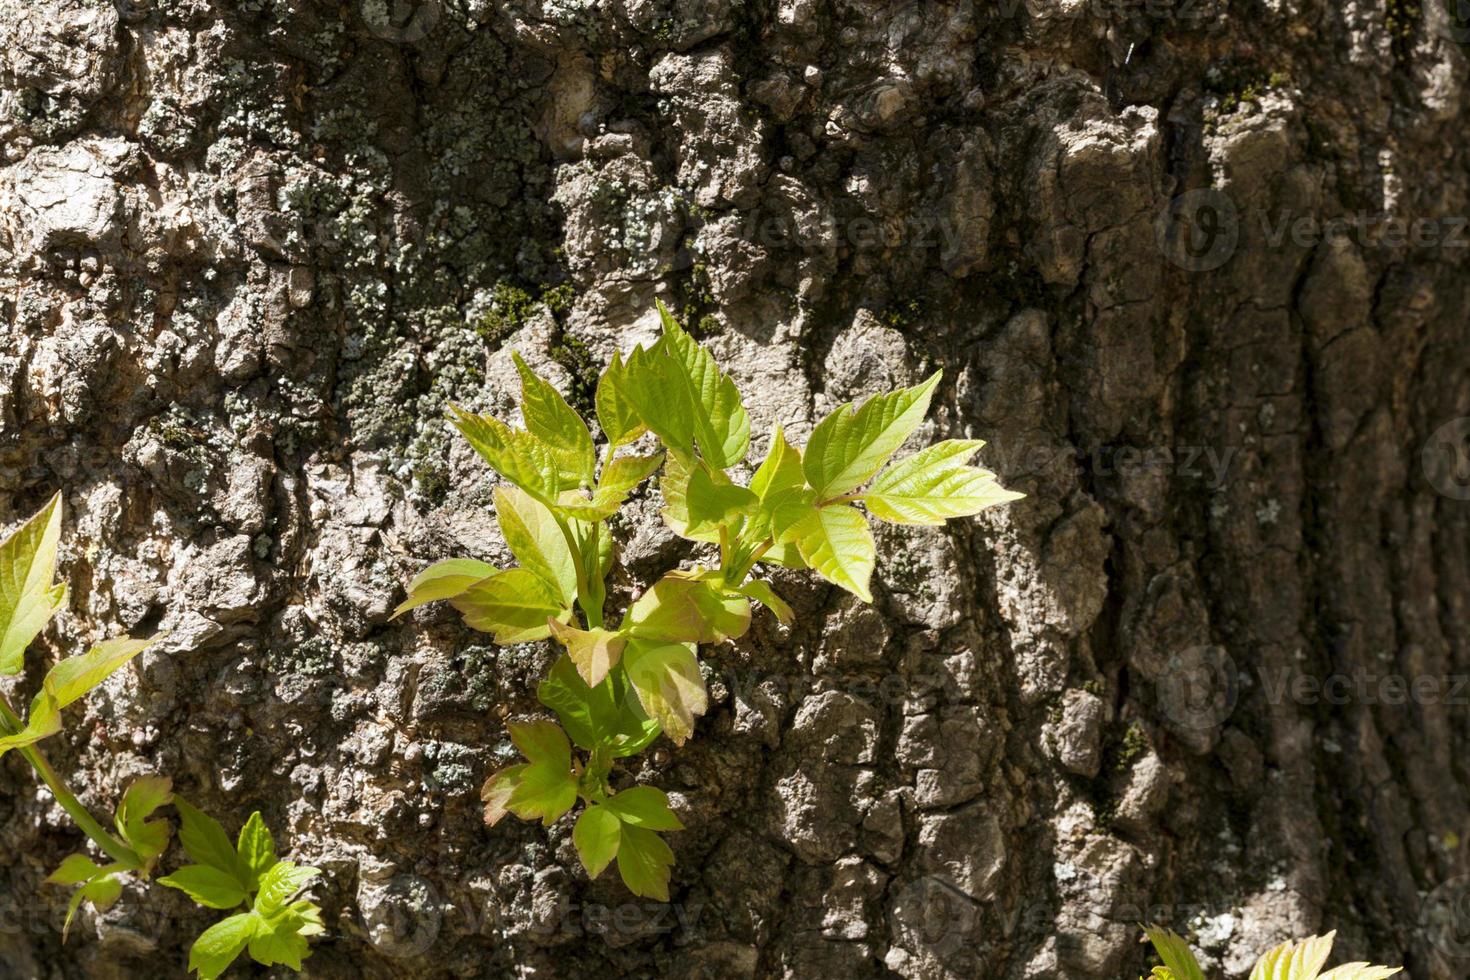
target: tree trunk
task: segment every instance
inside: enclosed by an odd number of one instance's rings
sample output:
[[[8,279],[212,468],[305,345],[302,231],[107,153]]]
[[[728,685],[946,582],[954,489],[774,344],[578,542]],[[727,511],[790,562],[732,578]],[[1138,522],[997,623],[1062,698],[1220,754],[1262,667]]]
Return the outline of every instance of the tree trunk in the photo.
[[[106,815],[133,776],[157,772],[232,830],[259,808],[283,849],[320,867],[327,930],[306,967],[315,976],[1115,978],[1145,971],[1140,921],[1188,931],[1213,974],[1235,978],[1281,939],[1337,928],[1340,957],[1403,964],[1417,980],[1467,975],[1470,711],[1467,271],[1466,28],[1434,0],[1023,0],[899,3],[870,0],[350,0],[0,0],[0,520],[8,527],[63,489],[68,604],[9,695],[28,698],[48,661],[105,635],[170,629],[170,638],[70,713],[47,750],[95,814]],[[545,645],[497,648],[444,609],[388,621],[408,577],[441,556],[507,557],[488,506],[493,477],[442,421],[449,402],[512,415],[515,348],[585,408],[600,365],[655,332],[657,297],[690,324],[738,379],[760,435],[780,421],[796,443],[836,404],[945,370],[926,438],[983,437],[981,460],[1026,499],[945,529],[883,530],[872,608],[803,574],[777,577],[799,614],[789,630],[763,614],[741,642],[703,651],[713,701],[692,742],[636,761],[682,814],[671,906],[633,899],[612,873],[590,883],[571,850],[570,823],[482,825],[477,788],[511,754],[504,719],[533,712]],[[65,891],[41,879],[83,841],[16,753],[0,765],[6,915],[0,977],[182,975],[190,941],[215,918],[170,889],[140,884],[60,937]],[[651,491],[619,531],[633,589],[692,553],[661,526]]]

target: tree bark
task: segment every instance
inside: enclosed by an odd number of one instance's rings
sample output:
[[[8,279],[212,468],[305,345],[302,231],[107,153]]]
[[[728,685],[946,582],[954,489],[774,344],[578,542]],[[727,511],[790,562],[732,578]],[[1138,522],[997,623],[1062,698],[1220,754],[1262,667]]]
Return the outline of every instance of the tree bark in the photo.
[[[93,694],[46,751],[97,815],[107,814],[132,777],[155,772],[233,829],[260,808],[283,848],[322,868],[327,930],[306,965],[315,976],[1087,977],[1108,980],[1145,971],[1140,921],[1188,931],[1211,971],[1234,978],[1279,940],[1336,928],[1341,957],[1402,964],[1418,980],[1470,973],[1467,894],[1470,529],[1465,26],[1435,0],[913,3],[866,0],[350,0],[0,0],[0,520],[8,527],[63,489],[68,606],[9,692],[29,696],[48,661],[105,635],[170,629],[170,640]],[[633,899],[611,872],[590,883],[571,850],[570,823],[482,825],[477,788],[511,754],[504,719],[537,711],[533,685],[550,660],[544,645],[498,649],[445,609],[388,621],[408,577],[441,556],[507,560],[488,506],[493,477],[442,421],[449,402],[512,416],[515,349],[585,409],[600,365],[656,331],[656,297],[689,322],[741,384],[758,433],[780,421],[796,443],[835,405],[945,370],[926,438],[983,437],[981,460],[1026,499],[944,529],[884,529],[872,608],[803,574],[777,576],[799,615],[789,630],[763,614],[741,642],[703,651],[713,703],[691,743],[635,760],[633,773],[670,790],[682,819],[671,906]],[[169,889],[138,884],[60,941],[64,891],[41,881],[82,840],[15,753],[0,766],[0,836],[8,927],[0,930],[0,976],[181,975],[191,939],[215,919]],[[629,592],[693,553],[661,527],[652,490],[619,528]]]

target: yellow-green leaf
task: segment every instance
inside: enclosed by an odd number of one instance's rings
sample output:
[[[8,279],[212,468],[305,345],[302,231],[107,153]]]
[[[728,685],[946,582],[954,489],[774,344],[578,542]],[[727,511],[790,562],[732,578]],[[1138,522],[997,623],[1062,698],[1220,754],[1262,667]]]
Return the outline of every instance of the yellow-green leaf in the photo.
[[[665,902],[669,900],[669,883],[674,856],[667,844],[653,831],[625,823],[620,825],[620,841],[617,854],[619,874],[632,894]]]
[[[748,452],[750,425],[739,392],[732,380],[721,371],[710,353],[681,328],[660,301],[658,307],[664,329],[663,342],[669,354],[682,367],[681,378],[687,387],[689,402],[693,406],[694,436],[702,458],[714,468],[725,469],[740,462]]]
[[[520,784],[521,778],[527,767],[527,764],[517,764],[502,769],[491,775],[482,786],[481,797],[484,807],[484,818],[487,825],[493,827],[508,813],[507,804]]]
[[[770,610],[782,624],[789,624],[794,616],[793,610],[774,590],[769,583],[762,580],[749,580],[738,587],[735,591],[754,599]]]
[[[585,423],[551,384],[535,374],[516,351],[512,356],[522,382],[522,413],[527,431],[553,452],[565,473],[586,486],[592,483],[595,464],[595,454],[591,435]]]
[[[535,574],[556,592],[562,607],[569,607],[576,597],[577,582],[575,561],[570,545],[555,516],[549,508],[526,493],[513,487],[499,486],[494,491],[497,518],[506,542],[523,568]]]
[[[668,642],[715,643],[742,635],[749,629],[750,615],[749,603],[743,596],[726,594],[709,582],[676,572],[663,576],[635,602],[628,615],[627,631],[638,638]]]
[[[85,654],[63,659],[54,666],[44,679],[42,688],[32,700],[25,726],[21,731],[0,736],[0,756],[10,749],[27,746],[61,730],[61,710],[88,693],[115,671],[161,638],[163,633],[147,639],[114,638],[97,645]]]
[[[237,842],[237,860],[247,891],[254,891],[258,886],[260,879],[277,861],[273,838],[259,811],[254,811],[240,831]]]
[[[688,530],[693,533],[716,531],[722,526],[728,526],[743,518],[755,514],[760,501],[751,490],[731,483],[719,470],[714,477],[702,466],[697,466],[690,475],[686,490],[686,504],[688,512]]]
[[[667,457],[659,486],[665,503],[661,514],[667,526],[676,534],[687,539],[704,542],[717,542],[720,536],[717,529],[699,531],[691,530],[687,494],[692,472],[690,465],[677,455],[672,454]]]
[[[495,642],[504,645],[542,639],[549,636],[548,618],[564,620],[571,612],[556,590],[541,577],[527,569],[513,568],[502,572],[476,584],[462,594],[449,601],[464,617],[466,624],[475,629],[494,634]]]
[[[517,774],[515,786],[505,804],[505,808],[523,819],[541,818],[547,826],[566,813],[576,801],[578,780],[572,768],[571,747],[565,735],[557,725],[546,720],[527,723],[508,725],[512,740],[528,761],[528,765]]]
[[[1403,969],[1371,965],[1364,962],[1356,962],[1334,968],[1320,975],[1319,980],[1381,980],[1401,973]]]
[[[614,813],[602,805],[592,804],[587,807],[578,818],[573,830],[573,841],[582,864],[592,878],[598,877],[616,855],[620,845],[622,824]]]
[[[629,384],[628,372],[620,354],[615,352],[611,361],[599,380],[595,398],[595,405],[599,423],[605,436],[614,448],[634,441],[647,429],[641,421],[637,409],[627,395]]]
[[[115,813],[115,826],[123,840],[136,852],[143,863],[143,870],[148,872],[167,846],[171,831],[168,821],[148,819],[158,808],[172,801],[172,782],[168,777],[150,776],[134,780],[124,793]]]
[[[622,663],[628,678],[646,713],[660,724],[664,731],[675,744],[683,744],[692,734],[695,719],[707,710],[707,695],[692,643],[672,643],[635,637],[630,639],[624,651]]]
[[[243,912],[222,920],[209,927],[193,943],[189,956],[189,969],[196,971],[202,980],[214,980],[224,972],[253,939],[262,921],[254,912]]]
[[[456,558],[439,561],[430,566],[414,578],[407,587],[408,598],[395,609],[392,618],[396,618],[413,609],[432,601],[449,599],[461,594],[471,586],[497,573],[498,569],[487,563],[472,559]]]
[[[818,423],[802,455],[803,470],[808,484],[821,500],[827,500],[849,492],[871,478],[903,443],[924,418],[941,373],[937,372],[920,385],[869,398],[860,407],[847,402]]]
[[[663,462],[662,453],[648,456],[623,456],[614,460],[603,469],[598,486],[590,497],[582,490],[564,491],[558,499],[558,510],[566,515],[582,521],[591,522],[606,519],[618,510],[634,488],[654,473]]]
[[[672,454],[686,459],[692,456],[695,445],[695,409],[681,366],[667,353],[665,344],[662,340],[652,348],[637,348],[630,355],[625,366],[626,383],[622,394],[634,408],[641,423],[654,433]]]
[[[529,433],[513,429],[492,416],[469,413],[451,405],[453,423],[472,446],[492,468],[506,479],[544,503],[551,504],[563,489],[575,485],[576,479],[566,480],[562,467],[554,452]]]
[[[1146,934],[1174,980],[1204,980],[1204,974],[1197,960],[1184,939],[1168,929],[1159,927],[1145,926]]]
[[[1001,488],[993,473],[965,463],[984,443],[978,440],[947,440],[929,447],[891,466],[878,476],[860,498],[873,516],[893,523],[931,526],[943,524],[947,519],[975,514],[991,506],[1020,498],[1025,495]]]
[[[65,586],[54,583],[61,524],[61,500],[59,492],[38,512],[0,544],[0,676],[14,675],[22,669],[25,649],[65,601]]]
[[[590,686],[597,686],[618,662],[627,641],[623,635],[600,628],[585,630],[562,624],[553,619],[547,623],[554,638],[563,645],[581,677]]]
[[[655,831],[675,831],[684,829],[682,824],[670,808],[667,794],[656,787],[641,785],[632,787],[607,798],[604,805],[623,822]]]
[[[782,531],[783,539],[795,543],[803,561],[823,578],[847,590],[866,602],[871,602],[870,582],[875,563],[876,552],[874,540],[866,519],[862,513],[847,504],[808,508]]]
[[[1290,941],[1284,942],[1264,954],[1255,965],[1250,975],[1250,980],[1317,980],[1319,973],[1330,955],[1335,937],[1335,931],[1323,936],[1316,936],[1294,943]]]
[[[185,892],[196,903],[209,908],[225,910],[235,908],[242,904],[247,896],[241,882],[232,875],[211,866],[200,864],[191,864],[183,867],[169,875],[158,879],[159,884]]]

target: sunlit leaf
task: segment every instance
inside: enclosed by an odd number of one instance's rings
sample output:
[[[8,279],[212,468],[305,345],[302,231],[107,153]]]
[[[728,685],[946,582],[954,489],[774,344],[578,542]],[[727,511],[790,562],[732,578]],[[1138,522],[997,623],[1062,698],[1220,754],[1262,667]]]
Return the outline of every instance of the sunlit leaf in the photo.
[[[579,816],[573,830],[573,841],[582,864],[592,878],[598,877],[617,853],[621,838],[622,824],[614,813],[602,805],[591,804]]]
[[[1185,940],[1170,930],[1158,927],[1145,926],[1145,931],[1156,951],[1175,980],[1205,980],[1203,972],[1196,959]]]
[[[507,805],[511,797],[520,784],[521,777],[527,767],[527,764],[516,764],[500,770],[490,776],[482,787],[481,798],[484,805],[484,817],[486,824],[493,827],[508,813]]]
[[[507,480],[548,505],[554,502],[561,491],[575,484],[575,480],[565,480],[561,464],[554,453],[529,432],[515,430],[491,416],[469,413],[451,405],[453,423],[487,463]]]
[[[656,787],[641,785],[627,789],[607,798],[604,805],[623,822],[655,831],[667,831],[682,830],[683,826],[670,808],[667,795]]]
[[[950,440],[935,444],[887,468],[859,498],[875,517],[898,524],[941,525],[947,519],[975,514],[991,506],[1020,498],[1024,495],[1002,488],[989,471],[965,463],[983,444],[980,440]]]
[[[64,602],[65,586],[54,583],[61,524],[61,499],[58,493],[38,512],[0,544],[0,676],[14,675],[22,669],[24,651]]]
[[[559,623],[553,619],[548,622],[552,635],[567,651],[568,655],[587,684],[594,686],[602,682],[612,667],[617,663],[626,644],[626,636],[599,628],[584,630]]]
[[[258,889],[260,879],[277,861],[273,838],[259,811],[254,811],[239,833],[236,850],[239,870],[244,877],[244,882],[249,892]]]
[[[450,602],[464,617],[466,624],[475,629],[494,634],[495,642],[504,645],[542,639],[550,636],[547,618],[565,619],[570,613],[556,589],[539,576],[527,569],[515,568],[504,571],[475,585]]]
[[[461,594],[474,584],[497,573],[498,569],[487,563],[472,559],[457,558],[439,561],[430,566],[414,578],[407,587],[408,598],[397,606],[391,618],[396,618],[413,609],[432,601],[449,599]]]
[[[201,864],[191,864],[183,867],[169,875],[158,879],[159,884],[185,892],[195,903],[214,909],[227,910],[240,906],[248,898],[241,882],[235,877],[217,868]]]
[[[623,665],[629,680],[647,714],[657,721],[674,744],[683,744],[692,734],[695,719],[707,710],[707,695],[692,643],[670,643],[633,637],[624,650]]]
[[[508,725],[512,740],[528,761],[528,765],[517,774],[517,783],[504,807],[522,819],[541,818],[547,826],[567,812],[576,801],[578,780],[572,768],[571,748],[566,736],[556,724],[544,721]]]
[[[650,719],[634,693],[629,690],[625,671],[614,667],[604,682],[590,688],[567,656],[557,660],[548,675],[537,687],[538,699],[556,713],[567,733],[576,744],[586,749],[603,748],[614,757],[623,757],[640,751],[653,741],[661,731],[657,721]]]
[[[626,628],[633,636],[649,640],[709,644],[741,636],[748,630],[750,621],[750,603],[742,596],[726,594],[709,582],[670,573],[651,586],[634,604],[628,614]]]
[[[694,435],[701,457],[714,468],[725,469],[740,462],[748,452],[750,425],[739,392],[732,380],[721,371],[710,353],[681,328],[660,302],[658,306],[664,330],[663,342],[670,356],[680,364],[689,399],[694,409]]]
[[[690,475],[685,492],[688,517],[688,530],[694,534],[718,529],[721,525],[729,525],[740,519],[754,514],[760,501],[750,489],[733,484],[721,473],[714,477],[703,467],[696,467]]]
[[[922,421],[928,410],[933,391],[942,374],[937,372],[920,385],[869,398],[860,407],[847,402],[817,424],[802,454],[803,468],[807,483],[822,501],[850,492],[873,476]]]
[[[866,602],[871,602],[870,582],[876,559],[876,547],[867,520],[861,512],[847,504],[809,508],[783,531],[783,537],[795,543],[804,562],[824,579],[845,589]]]
[[[115,815],[115,826],[120,836],[134,851],[143,863],[142,870],[149,871],[167,846],[170,836],[170,826],[166,820],[148,820],[157,809],[172,801],[172,782],[169,778],[153,776],[136,779],[128,787],[119,803]]]
[[[671,849],[655,832],[623,822],[620,828],[620,841],[617,853],[618,870],[623,881],[632,894],[665,902],[669,900],[669,882],[674,859]]]
[[[522,381],[522,413],[527,431],[557,456],[564,473],[582,484],[591,485],[594,473],[595,454],[591,435],[585,423],[551,384],[534,373],[517,352],[511,354]]]
[[[776,593],[769,583],[761,580],[749,580],[734,590],[754,599],[770,610],[782,624],[789,624],[793,619],[794,613],[790,606]]]
[[[599,422],[605,436],[614,447],[629,443],[637,439],[646,429],[633,402],[628,398],[629,374],[620,354],[615,352],[611,361],[599,380],[595,398],[595,405]]]
[[[556,593],[558,609],[569,607],[575,599],[577,583],[576,565],[571,546],[551,510],[545,505],[515,487],[497,486],[494,491],[497,519],[508,546],[524,569],[536,575]]]

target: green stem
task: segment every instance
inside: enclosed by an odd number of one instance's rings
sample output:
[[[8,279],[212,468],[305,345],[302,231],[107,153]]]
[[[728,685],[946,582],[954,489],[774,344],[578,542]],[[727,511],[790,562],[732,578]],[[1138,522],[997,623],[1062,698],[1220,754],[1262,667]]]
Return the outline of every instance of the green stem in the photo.
[[[134,868],[141,866],[141,861],[136,853],[120,841],[93,818],[91,814],[70,790],[36,745],[26,745],[18,749],[32,766],[58,802],[83,832],[114,860]],[[22,731],[23,723],[6,702],[0,697],[0,718],[15,731]]]

